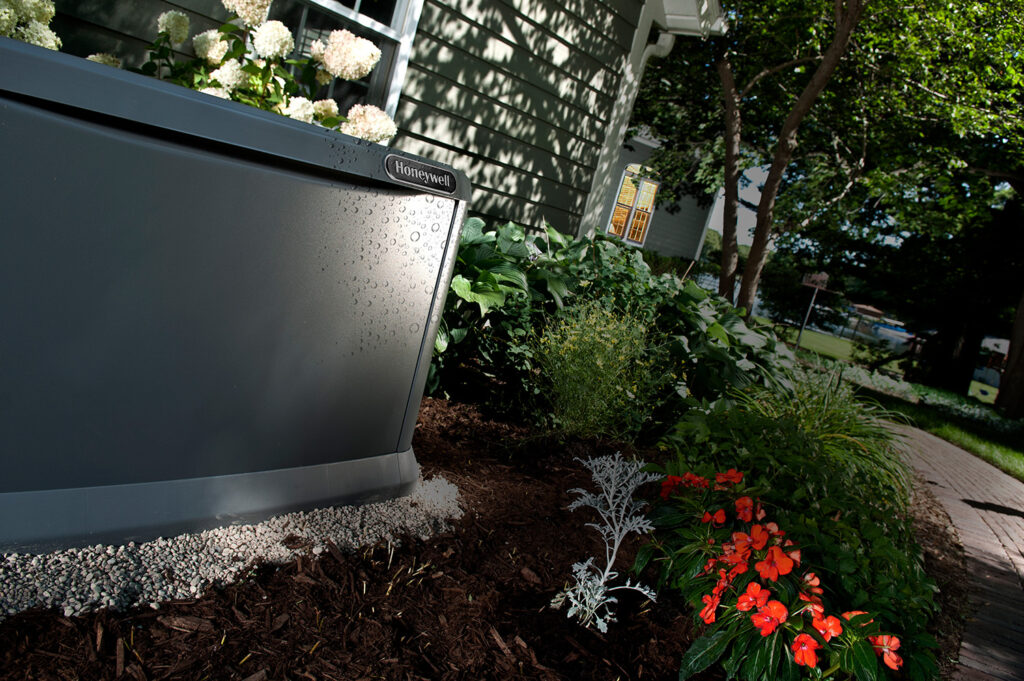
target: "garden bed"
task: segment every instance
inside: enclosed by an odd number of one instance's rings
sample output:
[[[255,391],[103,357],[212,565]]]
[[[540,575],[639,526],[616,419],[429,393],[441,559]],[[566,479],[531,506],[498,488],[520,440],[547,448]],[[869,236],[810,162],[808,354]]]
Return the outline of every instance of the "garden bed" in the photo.
[[[0,623],[1,679],[269,679],[676,679],[683,651],[698,631],[684,602],[665,592],[654,606],[628,594],[618,605],[619,618],[606,635],[584,629],[547,605],[570,577],[571,564],[603,550],[596,533],[584,526],[588,511],[567,512],[570,488],[590,485],[589,477],[573,457],[614,453],[620,446],[610,442],[566,443],[536,435],[530,428],[485,417],[475,407],[428,398],[423,403],[413,447],[426,475],[442,475],[459,487],[467,513],[450,532],[425,541],[409,540],[399,547],[377,546],[349,556],[338,552],[300,558],[285,566],[256,568],[243,580],[193,601],[168,603],[158,610],[106,611],[68,619],[55,612],[25,612]],[[964,595],[953,588],[963,577],[962,553],[938,504],[921,502],[916,525],[932,577],[941,585],[943,613],[957,613],[955,602]],[[957,616],[940,619],[941,660],[954,656],[959,644]],[[635,542],[621,559],[631,560]]]

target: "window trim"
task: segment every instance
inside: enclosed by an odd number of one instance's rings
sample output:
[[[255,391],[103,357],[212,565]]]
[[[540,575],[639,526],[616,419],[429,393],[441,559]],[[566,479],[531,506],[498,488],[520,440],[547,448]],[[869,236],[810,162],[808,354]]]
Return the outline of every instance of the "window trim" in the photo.
[[[606,228],[606,234],[617,237],[628,243],[643,247],[651,227],[656,207],[655,201],[661,183],[648,176],[654,172],[638,163],[630,163],[624,169],[614,197],[612,209]],[[633,229],[634,219],[638,211],[648,217],[639,240],[633,239],[629,236]],[[650,211],[640,209],[638,205],[645,183],[653,186]],[[629,205],[619,202],[626,180],[635,181],[637,185],[634,189],[633,196]],[[617,212],[621,213],[620,208],[628,208],[621,236],[613,232],[615,216]]]
[[[394,120],[403,87],[414,40],[422,10],[424,0],[397,0],[390,25],[382,23],[334,0],[301,0],[308,6],[318,8],[379,34],[395,43],[394,57],[390,60],[386,77],[373,80],[367,98],[377,101],[384,101],[384,111]]]

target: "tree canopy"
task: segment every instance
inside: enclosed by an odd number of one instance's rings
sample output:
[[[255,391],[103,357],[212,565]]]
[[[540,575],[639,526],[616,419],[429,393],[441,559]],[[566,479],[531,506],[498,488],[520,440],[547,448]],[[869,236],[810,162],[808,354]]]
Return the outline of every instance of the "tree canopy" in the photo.
[[[705,194],[724,188],[726,198],[719,292],[732,300],[737,271],[735,217],[739,176],[744,167],[761,166],[769,169],[759,204],[753,247],[743,271],[738,304],[750,309],[771,240],[785,234],[795,243],[804,233],[825,241],[888,244],[977,232],[1000,202],[996,192],[1008,184],[1024,194],[1024,0],[995,3],[924,0],[910,4],[881,0],[764,0],[724,0],[730,32],[702,41],[680,41],[668,57],[650,64],[632,121],[665,142],[653,161],[672,191]]]

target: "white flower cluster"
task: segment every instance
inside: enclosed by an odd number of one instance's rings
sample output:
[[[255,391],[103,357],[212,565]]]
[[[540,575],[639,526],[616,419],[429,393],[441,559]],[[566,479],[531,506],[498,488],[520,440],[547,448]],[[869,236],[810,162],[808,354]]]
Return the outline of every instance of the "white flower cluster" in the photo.
[[[296,96],[289,99],[288,104],[281,110],[284,115],[297,120],[308,123],[313,123],[315,112],[314,104],[305,97]]]
[[[176,10],[169,10],[159,15],[157,22],[158,32],[168,34],[170,41],[173,45],[178,45],[183,43],[187,40],[189,31],[189,19],[187,14]]]
[[[243,70],[240,62],[235,59],[229,59],[218,68],[210,73],[210,79],[219,83],[221,87],[230,92],[246,84],[249,75]]]
[[[222,3],[225,8],[234,13],[244,22],[246,26],[253,27],[258,26],[266,20],[267,14],[272,0],[222,0]]]
[[[281,21],[271,20],[262,24],[255,29],[252,36],[252,43],[254,51],[260,56],[269,59],[284,57],[294,49],[294,39],[292,33]]]
[[[332,99],[324,99],[313,102],[313,107],[317,117],[322,119],[325,118],[337,118],[339,115],[339,110],[337,102]]]
[[[107,53],[95,53],[86,57],[87,60],[97,63],[102,64],[116,68],[121,68],[121,60],[113,54]]]
[[[230,94],[224,87],[207,86],[197,90],[201,93],[217,97],[223,99],[230,99]]]
[[[574,584],[555,596],[550,604],[557,609],[567,601],[570,605],[567,616],[577,618],[583,626],[589,626],[592,621],[599,631],[606,632],[609,623],[615,620],[611,605],[618,601],[609,593],[619,590],[636,590],[653,601],[656,593],[644,586],[627,581],[622,586],[607,586],[618,575],[612,568],[622,541],[630,532],[647,533],[654,529],[643,512],[643,505],[633,500],[633,495],[641,485],[658,480],[660,476],[642,471],[645,465],[642,461],[623,459],[619,452],[614,455],[581,461],[589,470],[600,491],[596,494],[582,489],[569,490],[579,496],[569,507],[570,511],[587,505],[597,511],[602,523],[586,523],[600,532],[605,544],[605,567],[603,571],[595,565],[593,557],[573,565]]]
[[[369,74],[381,57],[381,50],[370,41],[357,36],[346,30],[336,30],[331,32],[326,46],[321,49],[315,41],[311,55],[321,55],[312,57],[322,62],[329,74],[348,80],[357,80]]]
[[[52,50],[59,50],[62,44],[59,38],[48,26],[55,13],[55,7],[52,0],[0,0],[0,36],[9,37]]]
[[[346,115],[347,120],[339,127],[342,133],[377,143],[384,143],[391,139],[397,132],[397,127],[394,121],[382,110],[372,105],[361,105],[357,104],[352,107]]]
[[[193,46],[197,57],[204,60],[211,65],[220,65],[230,47],[229,43],[223,40],[219,31],[215,29],[211,29],[193,36]]]

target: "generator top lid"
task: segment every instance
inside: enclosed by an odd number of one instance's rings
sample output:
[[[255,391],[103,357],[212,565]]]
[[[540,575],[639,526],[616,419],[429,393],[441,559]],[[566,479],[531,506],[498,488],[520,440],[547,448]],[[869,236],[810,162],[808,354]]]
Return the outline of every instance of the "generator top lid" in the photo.
[[[468,202],[472,189],[464,174],[445,165],[323,128],[139,74],[118,69],[7,38],[0,38],[0,96],[12,95],[49,102],[51,106],[68,107],[93,116],[106,117],[166,135],[185,135],[227,145],[243,152],[267,154],[323,172],[340,173],[388,184],[405,186]]]

